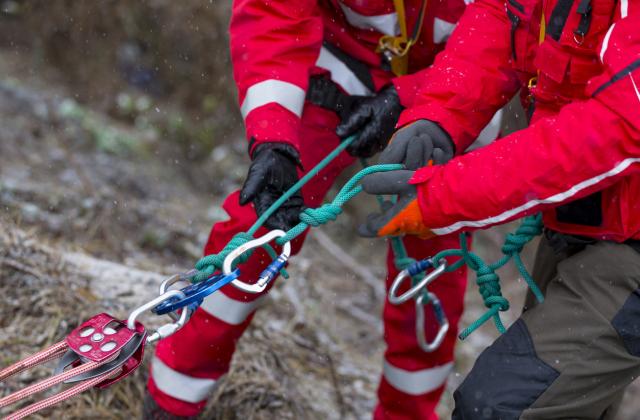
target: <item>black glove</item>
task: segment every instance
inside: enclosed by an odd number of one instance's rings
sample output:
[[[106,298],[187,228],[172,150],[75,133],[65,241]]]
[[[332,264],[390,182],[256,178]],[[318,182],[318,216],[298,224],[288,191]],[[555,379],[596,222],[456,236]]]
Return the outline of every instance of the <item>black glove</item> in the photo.
[[[370,157],[384,148],[392,134],[401,112],[403,108],[394,86],[390,85],[382,90],[374,96],[362,100],[342,123],[337,127],[336,132],[339,137],[344,138],[359,133],[358,138],[347,147],[348,154],[358,157]]]
[[[297,170],[300,165],[298,152],[289,144],[273,142],[261,144],[256,147],[252,156],[252,162],[240,194],[240,204],[245,205],[249,202],[253,202],[258,217],[292,186],[298,181],[298,174]],[[299,191],[291,197],[265,222],[265,226],[270,229],[280,229],[287,230],[299,223],[299,214],[304,208],[303,197]]]
[[[448,134],[434,122],[427,120],[419,120],[402,128],[395,133],[390,143],[380,156],[380,163],[397,163],[404,164],[408,170],[416,170],[429,164],[429,160],[436,164],[443,164],[450,160],[455,155],[455,146]]]

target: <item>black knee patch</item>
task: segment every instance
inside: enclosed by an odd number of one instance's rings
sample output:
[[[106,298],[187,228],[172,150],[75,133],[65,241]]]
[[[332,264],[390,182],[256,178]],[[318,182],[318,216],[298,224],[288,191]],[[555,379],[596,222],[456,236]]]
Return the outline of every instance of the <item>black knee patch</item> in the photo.
[[[454,394],[455,404],[453,419],[462,420],[494,419],[505,420],[518,419],[524,410],[530,407],[558,376],[559,372],[537,357],[528,329],[520,318],[510,328],[479,356],[472,370]]]
[[[622,339],[625,347],[630,354],[640,358],[640,289],[637,289],[628,297],[623,306],[615,316],[612,321],[613,326]]]

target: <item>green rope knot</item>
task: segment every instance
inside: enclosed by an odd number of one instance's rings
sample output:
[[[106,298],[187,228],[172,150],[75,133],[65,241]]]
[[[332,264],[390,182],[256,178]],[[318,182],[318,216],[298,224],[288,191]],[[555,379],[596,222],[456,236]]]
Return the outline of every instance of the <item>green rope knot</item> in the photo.
[[[502,296],[500,284],[498,275],[488,266],[482,266],[477,272],[476,282],[479,287],[479,291],[487,308],[491,308],[497,305],[500,311],[505,311],[509,309],[509,303],[507,299]]]
[[[315,227],[325,224],[330,221],[336,220],[338,215],[340,215],[343,211],[340,206],[332,203],[327,203],[318,208],[307,208],[299,215],[300,221],[310,226]]]
[[[206,256],[201,259],[196,263],[195,267],[199,272],[193,278],[192,282],[197,283],[205,280],[215,273],[216,270],[221,270],[225,259],[231,251],[254,239],[252,235],[242,232],[235,235],[223,249],[219,253]],[[252,254],[252,250],[249,250],[238,257],[234,262],[236,264],[246,262]]]

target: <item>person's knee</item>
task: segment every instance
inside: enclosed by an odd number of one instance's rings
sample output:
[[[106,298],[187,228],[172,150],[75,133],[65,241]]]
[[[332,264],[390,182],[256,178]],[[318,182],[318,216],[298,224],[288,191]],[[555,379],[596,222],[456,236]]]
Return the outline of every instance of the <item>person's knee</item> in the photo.
[[[534,346],[524,321],[518,320],[511,328],[482,353],[470,373],[454,394],[455,408],[453,419],[459,420],[476,419],[494,419],[499,418],[503,420],[518,419],[523,411],[532,405],[558,376],[559,372],[537,357]]]

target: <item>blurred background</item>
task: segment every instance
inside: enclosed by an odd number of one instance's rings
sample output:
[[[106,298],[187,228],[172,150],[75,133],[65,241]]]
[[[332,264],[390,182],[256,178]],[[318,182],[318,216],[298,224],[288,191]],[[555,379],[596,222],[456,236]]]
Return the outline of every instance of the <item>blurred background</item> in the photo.
[[[187,269],[199,259],[212,222],[226,218],[221,206],[222,199],[241,184],[248,162],[227,49],[230,1],[196,0],[170,1],[0,0],[0,295],[0,366],[9,364],[59,340],[85,318],[103,310],[124,318],[129,310],[154,295],[163,276]],[[383,349],[381,316],[385,243],[357,238],[353,228],[376,203],[359,197],[335,223],[313,231],[303,252],[292,260],[290,279],[279,283],[241,341],[230,374],[220,384],[203,418],[314,419],[369,418],[374,402]],[[106,391],[90,392],[42,413],[42,418],[88,419],[135,418],[140,411],[146,376],[146,368]],[[488,324],[458,346],[458,360],[439,410],[444,419],[450,416],[452,391],[462,380],[480,351],[496,337],[494,327]],[[503,287],[513,309],[503,317],[510,324],[517,316],[527,286],[512,267],[502,270]],[[498,258],[503,235],[512,225],[476,234],[473,245],[483,257]],[[463,327],[477,318],[484,310],[473,278],[469,281]],[[49,374],[46,369],[37,369],[0,384],[0,395]],[[632,386],[621,419],[638,419],[638,386]],[[506,133],[522,126],[522,113],[514,105],[505,124]],[[150,316],[143,320],[151,327],[161,321]],[[528,246],[526,258],[529,262],[535,245]]]

